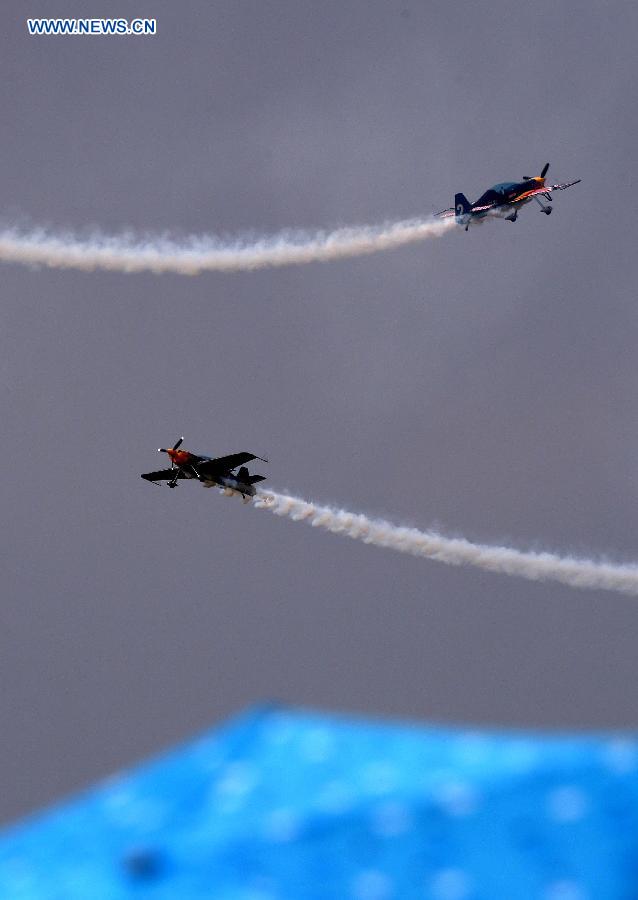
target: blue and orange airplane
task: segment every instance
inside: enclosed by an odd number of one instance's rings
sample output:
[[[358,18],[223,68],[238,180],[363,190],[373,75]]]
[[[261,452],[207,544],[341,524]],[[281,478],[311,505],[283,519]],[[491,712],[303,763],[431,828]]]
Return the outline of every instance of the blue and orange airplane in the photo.
[[[184,437],[180,437],[172,448],[159,448],[158,452],[167,453],[171,462],[171,468],[142,474],[141,477],[150,482],[166,481],[169,488],[175,488],[179,479],[194,479],[207,488],[218,486],[226,496],[241,495],[246,503],[256,495],[255,484],[264,480],[264,476],[250,474],[245,464],[257,459],[266,462],[268,461],[249,452],[241,452],[217,458],[196,454],[180,448]],[[239,472],[234,471],[239,467]]]
[[[455,217],[457,223],[468,230],[470,224],[489,216],[503,218],[512,222],[517,221],[519,210],[533,199],[540,205],[542,212],[548,215],[553,211],[550,205],[552,191],[563,190],[580,182],[581,178],[568,183],[546,186],[545,179],[550,163],[546,163],[538,177],[524,176],[522,181],[498,183],[489,189],[472,205],[462,193],[456,193],[455,198],[455,206],[435,214],[440,217]],[[547,202],[543,203],[542,197]]]

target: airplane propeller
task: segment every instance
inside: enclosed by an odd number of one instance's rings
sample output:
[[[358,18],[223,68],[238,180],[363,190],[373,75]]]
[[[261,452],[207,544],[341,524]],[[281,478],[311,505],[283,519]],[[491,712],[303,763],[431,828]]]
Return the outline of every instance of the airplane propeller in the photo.
[[[546,163],[543,168],[540,174],[540,177],[544,179],[546,175],[549,168],[550,163]],[[532,176],[523,176],[523,180],[532,180]]]
[[[181,436],[176,442],[171,449],[176,451],[180,447],[185,437]],[[168,450],[165,448],[158,448],[158,452],[168,453]],[[175,465],[171,459],[171,469]]]

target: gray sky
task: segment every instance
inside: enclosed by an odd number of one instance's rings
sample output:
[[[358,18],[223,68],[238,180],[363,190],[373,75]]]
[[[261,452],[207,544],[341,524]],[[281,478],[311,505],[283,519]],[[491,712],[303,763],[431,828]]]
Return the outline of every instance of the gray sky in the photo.
[[[4,688],[0,714],[3,819],[25,812],[265,698],[318,707],[424,720],[554,727],[638,727],[638,606],[633,599],[445,567],[365,546],[280,520],[190,484],[161,493],[138,477],[160,461],[155,449],[184,434],[188,448],[211,455],[247,449],[270,459],[268,486],[480,541],[635,560],[638,499],[635,355],[638,327],[632,190],[635,179],[635,42],[638,14],[632,4],[420,2],[268,2],[44,3],[3,3],[0,42],[0,101],[3,126],[2,219],[85,229],[231,233],[364,223],[424,214],[448,206],[459,189],[473,199],[494,182],[538,173],[548,159],[552,180],[584,180],[557,198],[551,218],[529,207],[514,226],[505,221],[378,256],[295,268],[193,278],[50,271],[3,266],[1,350],[5,476],[0,487],[5,520],[0,676]],[[159,34],[152,38],[29,38],[25,16],[155,16]]]

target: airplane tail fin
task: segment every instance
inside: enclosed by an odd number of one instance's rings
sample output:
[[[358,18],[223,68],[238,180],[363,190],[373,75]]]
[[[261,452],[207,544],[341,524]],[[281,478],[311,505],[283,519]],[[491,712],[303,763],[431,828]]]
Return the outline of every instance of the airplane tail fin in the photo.
[[[468,230],[471,219],[471,205],[463,193],[457,193],[455,196],[455,219],[457,224],[465,227],[465,231]]]
[[[458,221],[471,212],[471,205],[463,193],[457,193],[455,196],[455,212],[457,220]]]

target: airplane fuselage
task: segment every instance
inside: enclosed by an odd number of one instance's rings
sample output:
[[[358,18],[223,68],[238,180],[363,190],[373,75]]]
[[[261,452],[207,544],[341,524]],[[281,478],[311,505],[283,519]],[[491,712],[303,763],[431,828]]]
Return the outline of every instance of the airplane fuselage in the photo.
[[[185,479],[189,479],[198,480],[205,488],[219,487],[225,492],[242,494],[244,496],[255,496],[256,492],[255,486],[242,481],[230,473],[217,475],[199,474],[197,471],[197,463],[187,462],[185,466],[179,467],[182,474]],[[195,460],[202,460],[202,457],[195,457]]]
[[[487,210],[471,211],[472,218],[482,218],[486,216],[495,216],[500,217],[509,215],[513,208],[518,209],[532,200],[532,196],[525,196],[531,191],[544,186],[544,179],[537,177],[518,182],[505,182],[494,185],[476,200],[472,207],[479,207],[494,204]]]
[[[203,481],[204,487],[212,487],[216,485],[220,487],[227,494],[240,494],[245,497],[252,497],[256,495],[256,489],[253,484],[248,484],[231,475],[225,475],[223,476],[218,476],[215,481]]]

